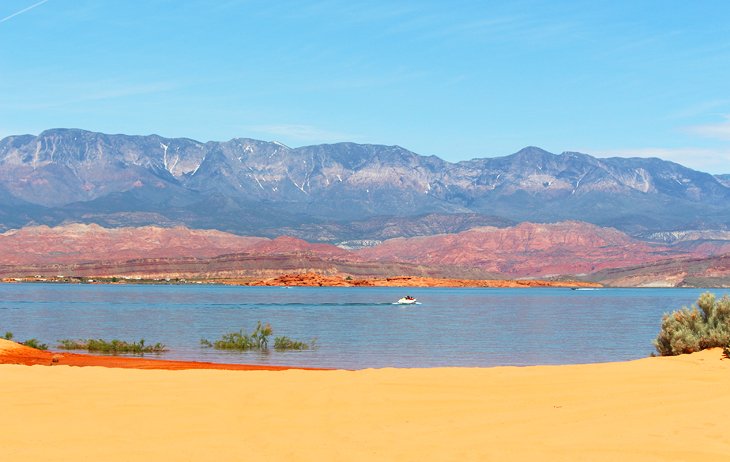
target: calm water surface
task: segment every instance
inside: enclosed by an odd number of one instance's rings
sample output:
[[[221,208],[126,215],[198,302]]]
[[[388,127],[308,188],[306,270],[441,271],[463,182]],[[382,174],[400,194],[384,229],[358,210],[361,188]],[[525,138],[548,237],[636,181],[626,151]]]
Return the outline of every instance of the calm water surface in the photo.
[[[311,288],[139,285],[0,284],[0,332],[13,331],[17,339],[37,338],[54,346],[57,339],[98,337],[164,343],[171,349],[160,358],[236,363],[273,364],[343,368],[524,365],[617,361],[645,357],[653,351],[652,341],[657,335],[662,314],[694,302],[703,289],[628,289],[572,290],[567,289]],[[217,339],[224,333],[241,329],[249,333],[259,320],[271,323],[275,335],[285,335],[302,340],[317,339],[317,349],[302,352],[236,353],[200,348],[200,338]],[[416,306],[398,306],[391,303],[407,293],[416,297],[423,303]]]

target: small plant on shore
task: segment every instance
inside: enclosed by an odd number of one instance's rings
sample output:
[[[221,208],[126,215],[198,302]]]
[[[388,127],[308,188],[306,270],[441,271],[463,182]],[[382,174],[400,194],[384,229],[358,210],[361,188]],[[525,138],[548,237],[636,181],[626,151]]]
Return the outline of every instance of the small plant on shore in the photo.
[[[707,292],[701,295],[697,301],[691,308],[683,307],[679,310],[664,315],[662,321],[660,332],[654,342],[657,352],[663,356],[669,356],[700,351],[704,349],[716,347],[728,347],[730,343],[730,298],[726,295],[717,300],[714,294]]]
[[[232,332],[224,334],[220,339],[212,342],[206,339],[201,339],[201,347],[210,347],[221,350],[231,350],[246,351],[250,350],[263,351],[268,351],[269,337],[273,334],[273,330],[269,323],[264,324],[259,321],[254,331],[250,334],[246,334],[242,329],[237,332]],[[302,350],[309,349],[315,342],[310,343],[310,344],[291,339],[287,337],[276,337],[274,340],[274,349],[278,351],[291,350]]]
[[[38,339],[32,338],[20,343],[22,344],[29,347],[41,350],[46,350],[48,349],[48,345],[40,342]]]
[[[134,354],[155,353],[161,353],[167,351],[165,345],[158,342],[147,346],[143,338],[138,342],[130,342],[114,339],[110,341],[102,339],[75,340],[67,339],[59,340],[58,348],[65,350],[85,350],[91,352],[98,352],[111,354],[130,353]]]
[[[42,343],[36,338],[32,338],[18,343],[33,348],[41,350],[46,350],[50,347],[46,344]],[[2,338],[6,340],[13,340],[14,336],[13,332],[7,330]]]

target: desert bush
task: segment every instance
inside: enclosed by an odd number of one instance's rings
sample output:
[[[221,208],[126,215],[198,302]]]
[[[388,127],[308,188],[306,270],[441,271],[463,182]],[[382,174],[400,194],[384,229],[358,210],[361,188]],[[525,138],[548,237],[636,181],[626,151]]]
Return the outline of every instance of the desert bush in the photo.
[[[290,350],[305,350],[309,349],[313,347],[315,342],[313,341],[309,343],[304,342],[292,339],[288,337],[284,336],[279,336],[274,339],[274,349],[279,351]]]
[[[242,351],[254,349],[254,343],[250,336],[250,335],[244,333],[242,329],[238,332],[232,332],[223,334],[221,338],[213,342],[206,339],[201,339],[201,346],[207,347],[211,347],[222,350],[240,350]]]
[[[210,347],[221,350],[235,350],[244,351],[253,350],[264,351],[268,350],[269,338],[273,333],[273,330],[269,323],[263,324],[260,320],[254,330],[251,334],[246,334],[242,329],[237,332],[232,332],[224,334],[220,339],[212,342],[206,339],[201,339],[201,346],[206,347]],[[285,337],[276,337],[274,340],[274,349],[279,351],[286,350],[300,350],[309,349],[314,343],[309,344]]]
[[[237,332],[232,332],[224,334],[219,340],[212,342],[206,339],[201,339],[201,346],[207,347],[211,347],[222,350],[238,350],[242,351],[253,350],[264,350],[268,349],[268,338],[273,332],[269,324],[263,324],[259,321],[254,331],[250,334],[243,333],[243,328]]]
[[[40,342],[38,339],[32,338],[20,343],[22,344],[29,347],[41,350],[46,350],[48,349],[48,345]]]
[[[268,323],[264,325],[259,321],[255,330],[251,335],[252,340],[258,349],[264,350],[268,348],[268,337],[272,335],[273,331],[271,326]]]
[[[41,350],[48,350],[48,345],[40,342],[37,338],[32,338],[18,343],[29,347],[34,348]],[[14,336],[13,332],[7,330],[2,338],[6,340],[13,340]]]
[[[717,300],[714,294],[706,292],[699,297],[696,304],[690,308],[684,307],[671,313],[667,313],[663,316],[660,331],[654,342],[657,352],[663,356],[668,356],[695,352],[703,349],[717,347],[726,347],[730,342],[730,298],[726,295]]]
[[[144,338],[137,342],[129,342],[116,339],[109,341],[102,339],[96,339],[78,340],[64,339],[59,341],[57,348],[67,350],[85,350],[91,352],[99,352],[112,354],[127,353],[137,354],[152,353],[160,353],[167,350],[164,344],[158,343],[146,345]]]

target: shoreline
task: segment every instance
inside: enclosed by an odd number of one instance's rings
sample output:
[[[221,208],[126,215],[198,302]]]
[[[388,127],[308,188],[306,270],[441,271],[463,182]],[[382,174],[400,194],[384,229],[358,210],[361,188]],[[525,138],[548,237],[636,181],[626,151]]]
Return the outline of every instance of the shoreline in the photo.
[[[110,462],[132,460],[346,460],[350,461],[401,460],[437,461],[461,459],[466,460],[556,461],[575,460],[639,462],[726,460],[730,451],[730,438],[724,424],[730,416],[730,361],[723,359],[720,348],[683,356],[646,358],[626,362],[577,365],[479,368],[384,369],[312,371],[302,370],[236,372],[227,370],[145,370],[90,367],[0,365],[3,387],[0,401],[5,424],[0,439],[4,457],[16,460],[106,460]]]
[[[251,286],[301,286],[314,287],[318,286],[329,287],[409,287],[480,288],[521,288],[544,287],[571,288],[602,288],[603,285],[596,283],[571,280],[562,281],[539,279],[467,279],[437,278],[417,276],[401,276],[363,279],[351,279],[341,276],[327,276],[316,273],[303,273],[299,274],[287,274],[272,278],[252,282],[245,284]]]
[[[265,365],[239,364],[176,360],[154,359],[142,357],[87,354],[83,353],[61,352],[46,350],[39,350],[8,340],[0,339],[0,365],[7,364],[30,366],[73,366],[82,367],[97,366],[109,368],[128,369],[161,370],[192,370],[190,369],[245,371],[282,371],[294,369],[303,370],[329,370],[324,368],[314,368],[279,365]]]
[[[411,276],[376,277],[368,278],[355,278],[339,275],[326,275],[310,272],[285,274],[265,279],[249,278],[209,278],[205,279],[189,278],[135,278],[122,276],[112,277],[75,277],[77,276],[2,278],[1,283],[38,283],[101,284],[122,285],[126,284],[199,285],[251,286],[302,287],[371,287],[438,288],[525,288],[544,287],[567,288],[601,288],[606,287],[599,283],[574,280],[530,279],[466,279]]]

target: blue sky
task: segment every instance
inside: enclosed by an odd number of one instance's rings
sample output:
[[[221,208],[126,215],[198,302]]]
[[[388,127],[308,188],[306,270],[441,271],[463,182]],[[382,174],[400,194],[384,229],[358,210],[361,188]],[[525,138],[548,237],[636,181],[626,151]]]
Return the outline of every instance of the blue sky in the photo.
[[[450,161],[507,155],[531,144],[555,152],[574,150],[598,156],[657,156],[712,173],[730,173],[730,1],[503,1],[441,2],[313,1],[179,1],[1,0],[0,5],[0,137],[59,127],[73,127],[110,133],[151,134],[208,141],[244,137],[278,141],[294,146],[343,141],[400,145],[423,155],[435,155]]]

